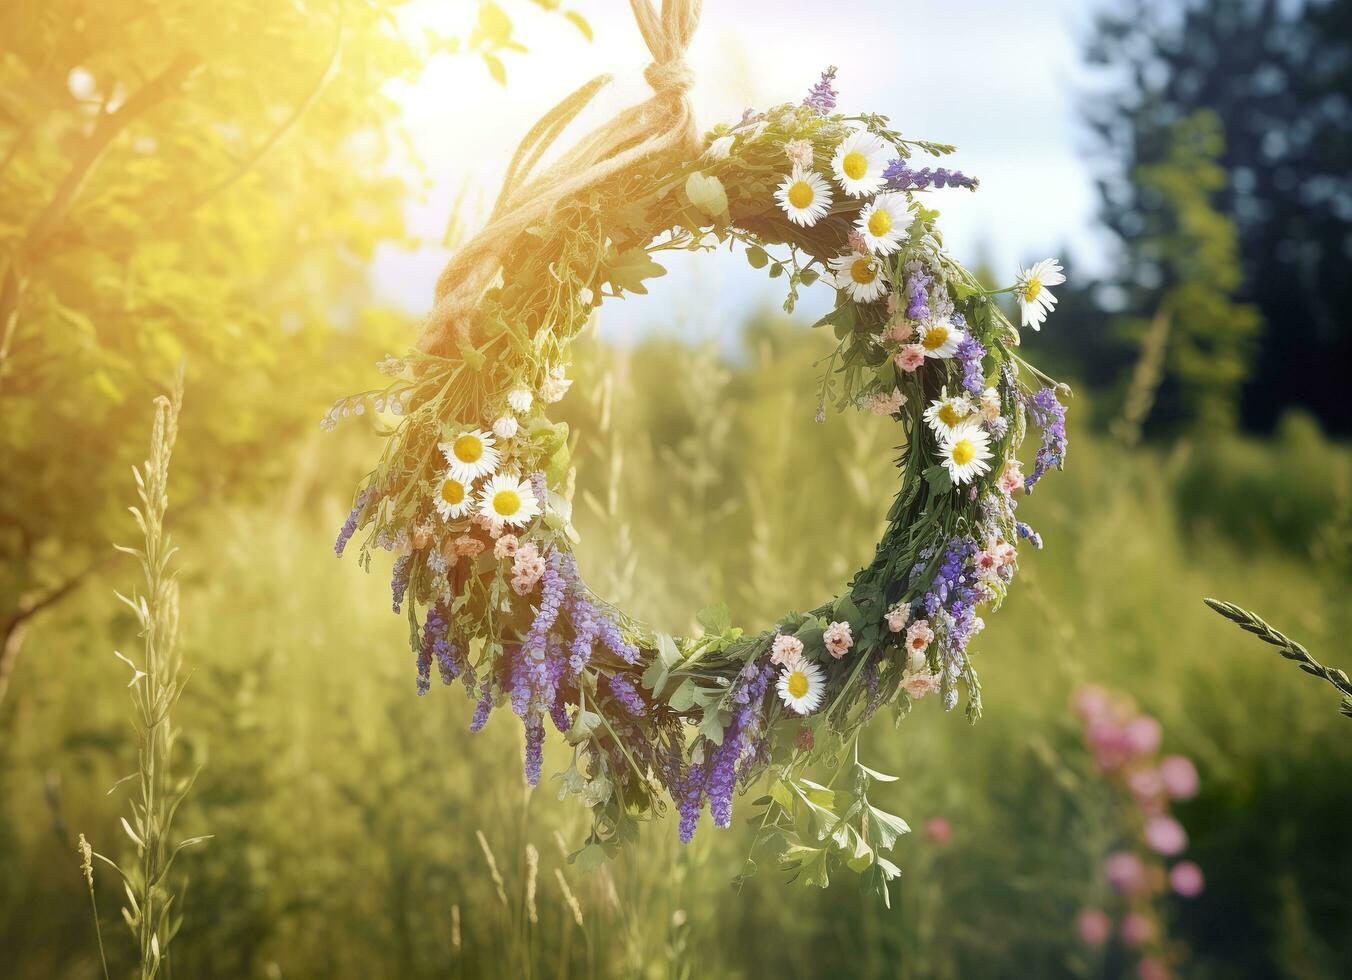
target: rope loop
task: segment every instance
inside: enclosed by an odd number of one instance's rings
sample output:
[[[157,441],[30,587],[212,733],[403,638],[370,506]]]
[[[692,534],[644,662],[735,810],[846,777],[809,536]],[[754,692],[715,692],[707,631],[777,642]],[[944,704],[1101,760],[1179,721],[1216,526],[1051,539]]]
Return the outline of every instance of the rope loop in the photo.
[[[630,0],[630,5],[653,62],[643,72],[655,95],[645,104],[625,110],[578,142],[571,151],[538,175],[532,172],[555,140],[611,77],[599,75],[566,97],[535,124],[518,145],[488,224],[454,254],[438,278],[435,305],[424,323],[416,345],[427,353],[446,354],[454,340],[463,350],[473,345],[472,321],[481,296],[496,279],[507,251],[528,226],[546,220],[560,202],[593,189],[614,175],[653,156],[664,153],[698,154],[699,135],[687,94],[695,79],[684,57],[699,18],[703,0],[661,0],[660,14],[650,0]]]

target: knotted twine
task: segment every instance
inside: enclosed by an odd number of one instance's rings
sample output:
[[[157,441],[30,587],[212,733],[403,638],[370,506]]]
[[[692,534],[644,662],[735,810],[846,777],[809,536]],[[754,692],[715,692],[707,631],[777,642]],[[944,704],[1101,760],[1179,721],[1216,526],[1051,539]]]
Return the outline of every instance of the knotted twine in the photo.
[[[694,78],[683,58],[698,21],[703,0],[662,0],[660,16],[649,0],[629,0],[642,37],[654,60],[643,73],[654,94],[648,101],[626,109],[582,139],[570,152],[537,176],[531,173],[553,142],[612,76],[600,74],[566,97],[536,123],[518,145],[486,226],[455,253],[437,279],[434,306],[423,326],[417,346],[428,353],[445,353],[453,340],[471,346],[471,319],[485,290],[494,282],[510,247],[527,228],[545,219],[560,203],[653,156],[671,151],[694,156],[700,149],[699,135],[687,93]]]

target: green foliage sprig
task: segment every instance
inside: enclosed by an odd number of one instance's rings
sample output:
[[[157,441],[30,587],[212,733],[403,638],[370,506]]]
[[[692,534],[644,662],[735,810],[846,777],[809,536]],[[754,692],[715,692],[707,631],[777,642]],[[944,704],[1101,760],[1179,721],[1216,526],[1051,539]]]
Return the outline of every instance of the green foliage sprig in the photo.
[[[1352,719],[1352,682],[1344,671],[1326,666],[1318,662],[1303,645],[1291,639],[1264,621],[1260,616],[1235,604],[1211,598],[1205,598],[1204,602],[1216,612],[1267,643],[1277,647],[1281,656],[1296,663],[1299,668],[1308,674],[1325,680],[1342,694],[1341,713]]]
[[[135,850],[136,861],[126,866],[82,844],[85,874],[92,890],[91,855],[119,872],[127,899],[121,915],[138,943],[140,977],[151,980],[168,961],[170,944],[183,922],[170,872],[179,853],[211,836],[195,836],[173,843],[171,832],[176,814],[198,774],[179,779],[173,775],[173,754],[178,735],[171,716],[186,683],[177,646],[179,622],[179,587],[171,562],[175,552],[165,528],[170,460],[177,435],[184,381],[180,369],[171,396],[156,399],[149,458],[134,472],[140,504],[130,509],[143,536],[141,547],[115,547],[139,560],[145,590],[116,595],[135,614],[140,627],[144,653],[139,663],[119,652],[115,655],[132,669],[130,685],[137,736],[137,770],[118,783],[133,783],[137,789],[130,802],[130,820],[122,817],[121,826]]]

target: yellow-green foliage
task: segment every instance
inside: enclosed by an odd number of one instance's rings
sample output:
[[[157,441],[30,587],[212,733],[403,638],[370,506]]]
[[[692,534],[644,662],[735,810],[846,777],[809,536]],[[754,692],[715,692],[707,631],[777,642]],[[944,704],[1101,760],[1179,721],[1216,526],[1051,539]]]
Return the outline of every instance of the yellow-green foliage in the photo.
[[[903,778],[875,791],[916,826],[942,814],[955,829],[946,849],[916,832],[897,845],[900,880],[891,912],[841,884],[826,893],[790,887],[768,869],[732,893],[750,834],[703,827],[691,848],[679,847],[672,818],[644,828],[644,845],[590,876],[566,865],[556,831],[571,848],[585,829],[585,811],[555,800],[549,778],[530,794],[522,786],[520,724],[503,715],[476,737],[466,731],[472,705],[457,686],[417,699],[405,625],[376,584],[328,548],[346,509],[351,465],[369,456],[369,441],[336,434],[266,506],[210,505],[199,532],[183,536],[181,646],[194,671],[177,713],[190,752],[207,763],[179,827],[215,835],[207,848],[182,855],[186,920],[173,948],[177,977],[790,976],[934,977],[1102,975],[1072,937],[1076,908],[1098,898],[1095,869],[1116,834],[1066,709],[1069,689],[1086,679],[1124,688],[1164,722],[1166,750],[1191,753],[1202,772],[1203,795],[1178,809],[1209,883],[1202,899],[1170,910],[1198,974],[1346,976],[1349,843],[1327,832],[1352,808],[1352,747],[1330,694],[1206,608],[1200,597],[1215,594],[1257,609],[1335,666],[1350,627],[1345,580],[1316,565],[1211,536],[1180,537],[1166,459],[1072,432],[1072,465],[1020,510],[1047,540],[1047,551],[1022,557],[1019,587],[976,646],[985,681],[987,716],[975,728],[927,698],[898,730],[883,722],[869,730],[862,756]],[[566,406],[576,424],[581,565],[596,587],[676,630],[710,597],[727,597],[748,626],[819,597],[867,555],[891,493],[881,420],[855,414],[814,426],[810,377],[822,338],[764,323],[750,330],[746,355],[710,371],[713,354],[659,339],[624,354],[589,346]],[[98,957],[71,827],[111,841],[124,799],[103,796],[126,760],[124,669],[109,653],[135,626],[97,589],[37,627],[0,718],[0,943],[8,976],[91,977]],[[105,927],[114,976],[130,962],[124,934]],[[538,850],[534,922],[529,913],[527,844]],[[101,909],[117,908],[116,884],[95,870]],[[561,744],[550,745],[545,776],[567,764]],[[475,831],[482,831],[502,883],[499,890]],[[581,926],[558,878],[575,897]]]
[[[347,347],[333,336],[332,322],[357,323],[366,296],[357,272],[369,263],[378,242],[402,238],[403,183],[383,172],[393,103],[379,89],[389,78],[412,73],[418,61],[389,25],[396,2],[310,6],[272,0],[201,4],[143,0],[90,4],[73,0],[21,0],[0,6],[0,396],[5,406],[0,448],[7,470],[26,474],[0,485],[0,623],[9,618],[23,596],[59,584],[126,531],[120,488],[140,449],[150,401],[185,355],[196,412],[185,423],[185,452],[177,467],[182,500],[189,501],[224,483],[258,485],[278,456],[268,452],[315,423],[308,393],[330,383],[298,365],[323,363],[322,350]]]

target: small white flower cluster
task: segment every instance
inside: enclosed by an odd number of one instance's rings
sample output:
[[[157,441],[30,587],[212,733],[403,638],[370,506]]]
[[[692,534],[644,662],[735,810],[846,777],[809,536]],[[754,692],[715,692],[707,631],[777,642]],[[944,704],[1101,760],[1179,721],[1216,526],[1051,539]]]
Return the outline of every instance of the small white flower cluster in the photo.
[[[412,393],[410,388],[401,391],[372,396],[365,394],[338,399],[320,421],[319,425],[321,430],[327,432],[333,431],[341,420],[350,416],[361,416],[366,413],[368,398],[372,409],[378,413],[387,411],[394,416],[403,416]]]

